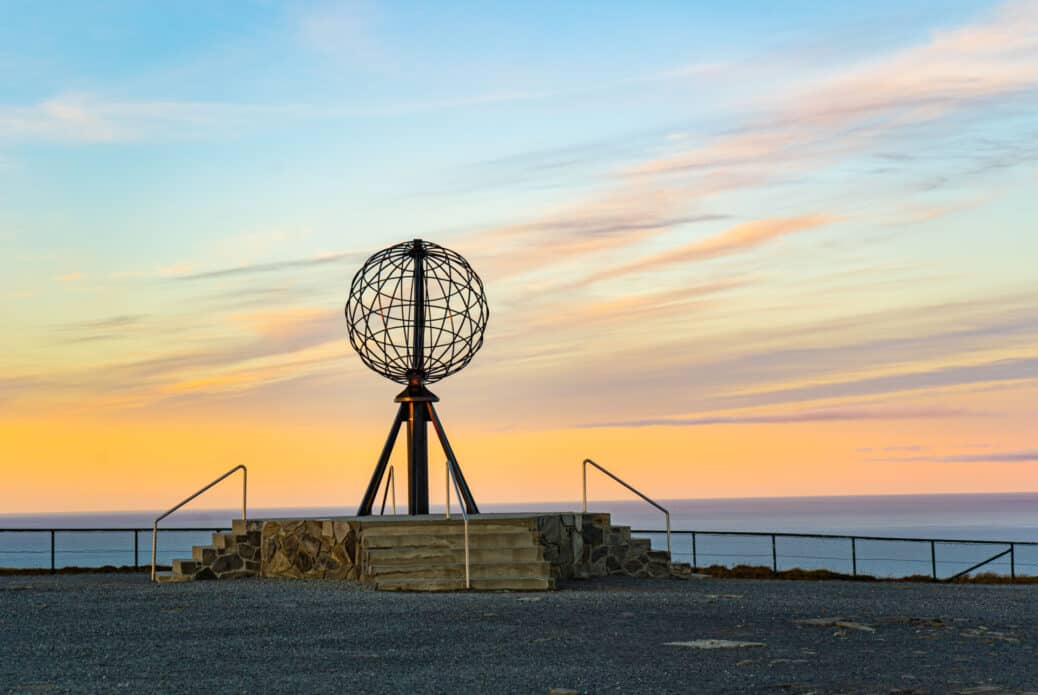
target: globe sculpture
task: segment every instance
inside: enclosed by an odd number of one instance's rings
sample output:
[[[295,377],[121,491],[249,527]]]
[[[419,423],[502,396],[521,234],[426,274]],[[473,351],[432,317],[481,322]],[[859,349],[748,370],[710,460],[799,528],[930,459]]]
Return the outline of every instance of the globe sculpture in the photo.
[[[425,387],[465,368],[481,347],[489,313],[482,281],[463,257],[453,251],[418,238],[383,249],[371,256],[354,276],[345,309],[350,343],[366,366],[386,378],[406,386],[395,400],[400,405],[374,472],[356,514],[370,516],[402,424],[407,423],[408,455],[408,514],[429,514],[427,426],[432,423],[468,513],[478,513],[478,508],[451,447],[434,405],[440,399]]]

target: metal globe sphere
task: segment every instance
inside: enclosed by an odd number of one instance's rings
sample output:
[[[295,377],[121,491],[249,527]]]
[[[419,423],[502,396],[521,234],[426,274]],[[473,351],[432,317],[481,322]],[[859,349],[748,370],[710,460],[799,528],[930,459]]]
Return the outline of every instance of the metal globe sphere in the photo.
[[[461,370],[469,363],[482,345],[489,314],[489,310],[482,281],[464,258],[456,252],[427,241],[416,239],[388,247],[371,256],[354,276],[345,309],[350,343],[369,368],[396,383],[433,383]]]

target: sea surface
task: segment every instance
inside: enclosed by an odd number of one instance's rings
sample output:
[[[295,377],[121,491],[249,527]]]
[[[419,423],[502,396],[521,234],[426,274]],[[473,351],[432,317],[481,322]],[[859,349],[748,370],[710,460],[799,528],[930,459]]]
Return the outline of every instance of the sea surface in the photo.
[[[1006,494],[924,495],[661,500],[671,514],[671,545],[675,560],[693,561],[692,531],[695,531],[695,564],[699,566],[748,564],[792,568],[824,568],[839,572],[892,576],[936,573],[942,579],[1011,548],[1008,544],[968,544],[947,541],[982,540],[1014,542],[1012,561],[1017,575],[1038,575],[1038,545],[1030,546],[1026,542],[1038,542],[1038,493]],[[151,526],[157,511],[0,515],[0,529],[42,529],[36,532],[0,531],[0,567],[49,567],[51,562],[51,529],[117,528],[130,530],[99,533],[58,530],[53,535],[56,567],[150,564]],[[156,555],[161,565],[177,557],[190,557],[191,546],[209,544],[212,531],[228,528],[236,510],[183,510],[162,523]],[[639,500],[592,500],[588,510],[611,512],[614,523],[657,532],[638,534],[652,539],[655,548],[666,549],[665,515]],[[250,509],[251,518],[347,516],[354,512],[352,507]],[[580,502],[483,504],[484,512],[579,511]],[[829,539],[776,536],[773,543],[771,533],[830,534],[859,537],[852,544],[849,538]],[[1009,554],[977,570],[1010,574]],[[862,536],[920,539],[912,541],[870,540]],[[712,534],[732,531],[764,533],[760,536]],[[182,531],[185,527],[202,528],[206,531]]]

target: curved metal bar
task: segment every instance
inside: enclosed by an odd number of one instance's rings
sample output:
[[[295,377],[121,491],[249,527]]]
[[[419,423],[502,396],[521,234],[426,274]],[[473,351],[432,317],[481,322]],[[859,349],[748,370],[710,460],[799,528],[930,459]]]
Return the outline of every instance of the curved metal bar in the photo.
[[[597,463],[590,459],[586,459],[582,462],[583,480],[583,495],[582,512],[587,514],[587,466],[591,465],[610,478],[638,496],[647,503],[664,513],[666,522],[667,552],[671,554],[671,529],[670,514],[668,510],[650,498]]]
[[[156,581],[156,564],[158,523],[185,505],[227,478],[239,470],[243,472],[242,520],[246,521],[247,495],[247,469],[245,465],[239,464],[224,474],[182,501],[157,518],[153,521],[152,534],[151,573],[151,581]]]

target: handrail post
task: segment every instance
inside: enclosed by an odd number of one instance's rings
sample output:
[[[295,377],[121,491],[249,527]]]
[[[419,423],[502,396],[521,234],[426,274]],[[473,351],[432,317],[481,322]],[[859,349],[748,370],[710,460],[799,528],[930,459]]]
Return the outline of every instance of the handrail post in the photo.
[[[857,576],[857,568],[856,545],[856,538],[851,536],[851,540],[852,570],[852,576]]]
[[[139,529],[134,529],[133,533],[134,539],[134,568],[139,570]]]
[[[156,520],[153,525],[151,547],[151,580],[153,583],[156,579],[156,567],[157,545],[157,527],[158,521]]]
[[[697,556],[696,537],[696,532],[692,530],[691,537],[691,555],[693,571],[698,568]]]
[[[445,460],[445,519],[450,520],[450,485],[451,475],[449,462]]]
[[[1011,579],[1011,583],[1015,583],[1015,544],[1010,543],[1010,561]]]
[[[453,482],[459,503],[459,508],[463,518],[465,582],[465,587],[468,591],[471,587],[470,556],[469,523],[469,516],[459,484],[450,460],[446,461],[448,481]],[[448,502],[447,513],[449,519],[449,504]]]
[[[665,512],[666,526],[666,530],[667,552],[671,557],[671,561],[673,561],[671,539],[671,522],[670,515],[669,511]]]
[[[55,532],[52,528],[50,531],[50,571],[53,575],[56,571],[55,552]]]
[[[469,525],[467,515],[463,517],[464,541],[465,578],[465,589],[471,589],[470,566],[470,552],[469,529]],[[461,506],[465,506],[462,501]]]
[[[776,575],[778,573],[777,564],[777,557],[776,536],[773,532],[771,535],[771,539],[773,567],[773,571]]]
[[[582,463],[582,475],[583,479],[582,490],[583,491],[582,498],[582,513],[587,513],[587,469],[588,461],[586,458]]]
[[[931,556],[932,578],[936,581],[937,577],[936,558],[935,545],[935,541],[931,540],[930,542]]]

